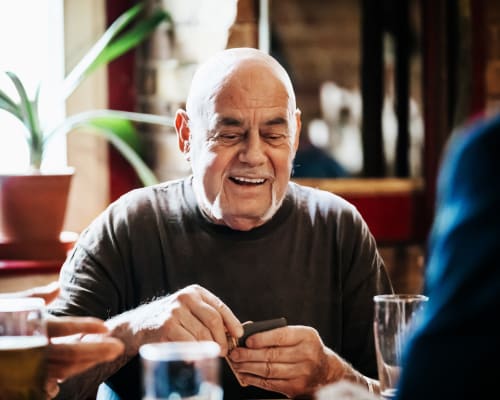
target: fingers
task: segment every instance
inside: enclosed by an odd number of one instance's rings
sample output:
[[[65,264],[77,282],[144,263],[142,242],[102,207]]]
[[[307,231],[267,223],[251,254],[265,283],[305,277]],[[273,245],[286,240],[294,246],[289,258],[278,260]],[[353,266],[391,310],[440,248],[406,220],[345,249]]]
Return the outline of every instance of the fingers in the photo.
[[[30,297],[36,297],[43,298],[46,304],[51,302],[58,296],[60,289],[58,281],[54,281],[44,286],[35,287],[26,291],[29,298]]]
[[[282,360],[286,360],[286,362],[297,362],[306,360],[310,357],[305,353],[310,351],[309,350],[301,347],[293,347],[271,347],[260,349],[253,349],[241,347],[235,348],[229,355],[230,360],[236,362],[250,361],[253,362],[264,362],[268,361],[273,362]]]
[[[210,338],[207,340],[213,340],[219,344],[221,348],[221,355],[227,354],[228,347],[227,344],[226,329],[221,315],[212,307],[205,303],[197,303],[193,305],[191,311],[198,321],[199,320],[206,334]],[[198,340],[204,340],[204,336],[200,333],[196,336]]]
[[[59,285],[57,280],[46,285],[32,288],[20,291],[5,293],[0,294],[0,298],[6,298],[29,297],[35,297],[44,299],[45,303],[49,303],[55,299],[59,293]]]
[[[49,344],[48,353],[48,376],[52,379],[65,379],[71,376],[82,372],[91,367],[103,362],[112,361],[124,352],[124,345],[120,340],[113,338],[100,335],[89,335],[84,338],[85,341],[66,343]]]
[[[91,317],[49,317],[47,320],[47,331],[49,337],[65,336],[80,333],[104,333],[108,332],[108,328],[105,326],[103,321],[99,319]]]
[[[255,348],[253,349],[264,348],[274,346],[296,346],[314,336],[315,336],[314,331],[312,328],[301,326],[287,326],[285,327],[277,328],[270,330],[253,334],[246,339],[245,344],[248,348]]]
[[[323,372],[327,357],[325,348],[316,330],[310,327],[302,326],[288,326],[254,334],[246,340],[247,347],[237,347],[229,355],[230,364],[240,381],[247,385],[254,385],[265,389],[279,392],[291,397],[309,393],[315,389],[319,383],[324,381]]]
[[[221,348],[221,355],[226,355],[228,349],[226,332],[234,336],[243,335],[243,330],[239,321],[228,307],[217,297],[207,290],[197,285],[191,285],[175,294],[177,305],[172,311],[172,316],[176,319],[173,322],[178,324],[187,332],[181,333],[178,326],[176,330],[172,330],[172,321],[167,321],[165,325],[169,325],[168,333],[168,337],[172,338],[173,334],[181,336],[182,340],[188,333],[194,337],[187,340],[212,340],[218,343]]]
[[[205,301],[218,311],[222,318],[225,326],[231,336],[235,337],[239,337],[243,335],[243,329],[241,323],[228,306],[224,303],[216,296],[210,292],[204,289],[202,296]]]
[[[305,371],[298,365],[289,363],[269,362],[244,362],[240,363],[233,363],[232,365],[234,369],[240,376],[243,374],[251,375],[268,379],[286,379],[288,380],[298,378],[304,375]]]
[[[56,379],[49,379],[46,381],[45,388],[45,392],[47,396],[47,399],[52,399],[56,397],[60,390],[58,383]]]
[[[282,393],[291,398],[307,393],[312,389],[308,387],[309,373],[307,365],[299,363],[277,362],[245,362],[237,363],[231,362],[230,365],[238,380],[242,386],[247,386],[251,385],[268,390]]]
[[[196,316],[194,316],[189,307],[180,306],[175,308],[171,312],[171,317],[165,322],[165,339],[169,341],[185,341],[208,340],[213,340],[211,333]]]

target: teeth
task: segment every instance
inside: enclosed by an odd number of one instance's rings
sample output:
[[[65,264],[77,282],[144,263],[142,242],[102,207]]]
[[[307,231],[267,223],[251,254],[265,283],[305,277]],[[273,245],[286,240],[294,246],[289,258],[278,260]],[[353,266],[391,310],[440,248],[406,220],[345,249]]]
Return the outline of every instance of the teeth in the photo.
[[[233,179],[240,182],[256,184],[264,183],[265,179],[261,178],[255,178],[237,177],[233,177]]]

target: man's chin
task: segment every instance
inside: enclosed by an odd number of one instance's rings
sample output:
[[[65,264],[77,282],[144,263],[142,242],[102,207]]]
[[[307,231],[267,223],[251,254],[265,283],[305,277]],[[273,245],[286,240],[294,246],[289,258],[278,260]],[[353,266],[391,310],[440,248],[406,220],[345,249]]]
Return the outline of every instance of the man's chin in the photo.
[[[244,231],[248,231],[264,224],[268,220],[265,220],[261,217],[236,217],[233,216],[229,217],[223,217],[223,223],[230,228],[235,230]]]
[[[268,207],[264,209],[259,207],[254,209],[250,208],[246,209],[232,210],[221,210],[221,219],[224,225],[236,230],[243,230],[241,231],[249,230],[264,224],[274,215],[274,207]]]

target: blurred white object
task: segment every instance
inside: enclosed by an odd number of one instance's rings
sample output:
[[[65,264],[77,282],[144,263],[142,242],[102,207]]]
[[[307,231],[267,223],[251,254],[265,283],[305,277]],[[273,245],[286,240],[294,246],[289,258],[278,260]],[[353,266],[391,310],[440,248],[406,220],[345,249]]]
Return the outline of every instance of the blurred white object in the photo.
[[[417,177],[422,176],[423,138],[424,140],[423,120],[416,102],[413,98],[409,100],[409,124],[408,128],[409,134],[409,146],[408,150],[409,170],[410,177]],[[398,123],[396,115],[394,111],[394,101],[392,97],[386,96],[384,100],[382,115],[382,126],[384,145],[384,153],[386,164],[386,173],[390,176],[395,174],[395,168],[396,150],[398,130]]]
[[[323,147],[341,164],[352,174],[357,174],[361,172],[363,159],[362,154],[361,129],[361,97],[358,90],[354,90],[350,91],[335,84],[335,83],[327,81],[322,84],[320,88],[320,104],[321,112],[329,129],[329,137],[328,144]]]
[[[174,57],[181,62],[190,62],[199,63],[204,61],[212,55],[226,47],[229,34],[229,29],[233,24],[236,18],[237,12],[237,0],[163,0],[163,6],[171,15],[174,25],[173,33],[174,35]]]
[[[333,82],[327,81],[320,86],[320,109],[325,122],[329,129],[328,145],[323,146],[327,151],[352,174],[357,174],[361,172],[363,159],[361,130],[362,116],[362,99],[358,89],[350,90],[343,88]],[[394,109],[394,98],[390,95],[386,95],[383,105],[382,116],[383,148],[386,164],[386,172],[388,176],[394,175],[395,169],[396,146],[398,126],[397,119]],[[417,177],[422,175],[423,123],[421,113],[415,100],[410,99],[409,108],[409,130],[410,140],[408,154],[410,173],[410,177]]]
[[[329,128],[327,124],[324,120],[320,119],[313,119],[309,122],[308,129],[308,136],[311,143],[315,146],[321,148],[327,148],[329,145],[330,137],[330,133]]]
[[[318,390],[315,396],[316,400],[380,400],[380,398],[375,395],[362,386],[345,380],[330,384],[325,386]]]
[[[325,81],[320,87],[320,104],[321,112],[323,116],[326,121],[338,121],[340,114],[340,110],[343,105],[343,89],[342,89],[334,83],[329,81]]]
[[[157,90],[158,96],[165,101],[167,101],[180,104],[186,100],[190,86],[192,78],[197,67],[197,64],[191,63],[180,64],[178,59],[173,59],[162,62],[159,62],[157,68],[157,80],[159,83]]]
[[[386,166],[386,172],[389,176],[394,175],[395,171],[396,148],[396,144],[398,132],[398,123],[394,109],[393,99],[387,96],[384,98],[382,114],[383,147]]]
[[[357,174],[361,172],[363,165],[363,158],[361,134],[359,127],[353,124],[347,124],[346,126],[341,126],[339,130],[341,139],[341,145],[333,148],[331,152],[337,161],[353,174]]]

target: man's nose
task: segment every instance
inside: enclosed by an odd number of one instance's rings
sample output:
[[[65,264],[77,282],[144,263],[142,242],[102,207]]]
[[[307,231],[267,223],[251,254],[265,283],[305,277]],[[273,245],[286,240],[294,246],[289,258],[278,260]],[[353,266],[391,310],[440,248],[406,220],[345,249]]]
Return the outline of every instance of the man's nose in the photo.
[[[244,163],[252,165],[260,165],[266,161],[265,144],[260,136],[259,132],[251,132],[247,137],[245,141],[242,143],[242,147],[239,153],[239,160]]]

